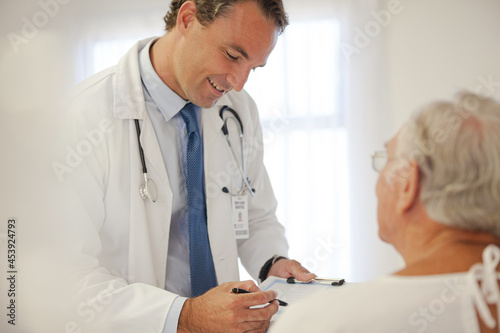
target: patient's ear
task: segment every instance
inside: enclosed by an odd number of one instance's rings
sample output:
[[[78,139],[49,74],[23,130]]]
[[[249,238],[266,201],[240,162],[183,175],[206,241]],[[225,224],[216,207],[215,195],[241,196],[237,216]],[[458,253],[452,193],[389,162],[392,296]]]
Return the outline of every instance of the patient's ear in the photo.
[[[398,213],[404,213],[411,209],[411,208],[418,200],[420,184],[419,181],[419,171],[418,164],[414,160],[410,160],[406,171],[404,176],[399,181],[401,182],[398,187],[398,201],[396,207]]]

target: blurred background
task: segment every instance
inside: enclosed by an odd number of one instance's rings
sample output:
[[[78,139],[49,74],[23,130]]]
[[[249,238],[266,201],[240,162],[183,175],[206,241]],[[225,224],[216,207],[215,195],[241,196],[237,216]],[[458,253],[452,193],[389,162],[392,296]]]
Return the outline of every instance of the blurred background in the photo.
[[[402,260],[392,247],[380,241],[377,234],[375,183],[378,175],[371,169],[370,152],[382,148],[414,110],[432,100],[451,97],[458,90],[467,89],[500,99],[500,0],[284,0],[291,24],[281,37],[266,67],[251,74],[246,87],[259,106],[265,142],[265,160],[279,203],[278,218],[286,226],[291,255],[320,276],[344,278],[349,281],[366,281],[402,267]],[[34,186],[51,186],[57,182],[50,164],[61,156],[54,129],[64,116],[57,108],[61,98],[74,84],[115,63],[138,39],[163,35],[163,17],[168,10],[169,0],[150,0],[1,0],[0,5],[0,177],[3,190],[0,195],[0,237],[5,247],[5,219],[16,215],[21,221],[36,220],[31,208],[43,202],[30,191]],[[242,270],[242,278],[249,277]],[[25,236],[24,243],[32,241]]]

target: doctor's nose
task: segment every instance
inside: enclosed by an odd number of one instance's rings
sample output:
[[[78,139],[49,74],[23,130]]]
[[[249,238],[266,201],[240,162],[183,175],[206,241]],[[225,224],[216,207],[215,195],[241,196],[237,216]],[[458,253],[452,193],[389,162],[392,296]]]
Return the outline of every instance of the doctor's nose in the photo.
[[[235,71],[227,76],[227,80],[229,81],[232,86],[234,90],[238,91],[238,92],[242,90],[244,86],[248,79],[250,72],[251,69],[240,69],[237,71]]]

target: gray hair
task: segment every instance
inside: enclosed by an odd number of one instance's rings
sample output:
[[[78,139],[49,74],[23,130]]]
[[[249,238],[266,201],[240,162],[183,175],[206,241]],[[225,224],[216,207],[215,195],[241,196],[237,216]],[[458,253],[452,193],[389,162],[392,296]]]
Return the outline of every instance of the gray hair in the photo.
[[[398,137],[396,156],[409,160],[415,160],[419,167],[421,188],[420,197],[428,215],[433,219],[446,225],[469,230],[484,231],[500,238],[500,105],[497,101],[468,92],[460,92],[454,102],[435,102],[425,107],[415,114],[403,129]]]

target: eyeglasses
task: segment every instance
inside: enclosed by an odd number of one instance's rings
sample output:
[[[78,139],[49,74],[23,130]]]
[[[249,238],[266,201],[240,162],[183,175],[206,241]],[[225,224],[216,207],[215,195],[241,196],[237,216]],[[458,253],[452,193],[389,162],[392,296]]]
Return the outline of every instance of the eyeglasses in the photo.
[[[387,151],[383,150],[385,151],[374,151],[371,155],[372,163],[372,167],[375,171],[379,172],[384,168],[387,163],[388,158],[387,153]]]

